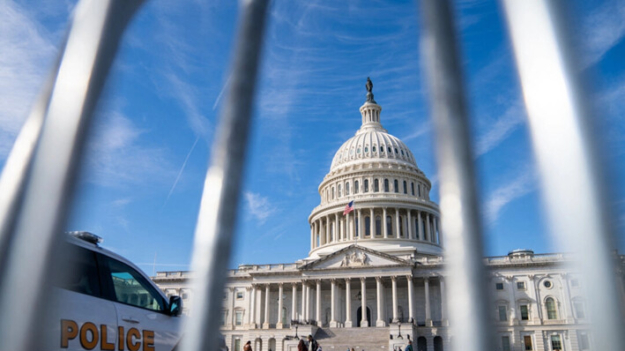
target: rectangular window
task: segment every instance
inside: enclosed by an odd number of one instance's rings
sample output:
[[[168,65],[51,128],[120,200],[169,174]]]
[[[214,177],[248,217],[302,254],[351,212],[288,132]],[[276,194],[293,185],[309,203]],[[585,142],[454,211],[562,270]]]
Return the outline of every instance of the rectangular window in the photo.
[[[517,282],[517,289],[519,290],[523,290],[527,289],[525,287],[525,282]]]
[[[338,197],[341,197],[342,195],[342,188],[340,183],[338,186]]]
[[[584,333],[581,333],[579,336],[579,341],[580,349],[583,350],[588,350],[589,348],[589,341],[588,334]]]
[[[415,194],[415,189],[413,181],[411,184],[411,193],[413,197]]]
[[[240,299],[239,300],[244,298],[244,293],[242,292],[237,292],[236,295],[236,299]]]
[[[379,192],[379,181],[380,180],[376,179],[374,181],[374,192]]]
[[[551,340],[552,350],[555,351],[561,351],[562,349],[561,340],[560,335],[553,335],[551,336]]]
[[[234,351],[242,351],[241,348],[241,339],[235,339],[234,344]]]
[[[418,193],[418,197],[421,197],[421,187],[418,183],[417,187]]]
[[[365,193],[369,191],[369,181],[370,180],[366,179],[364,181],[364,191]]]
[[[520,306],[521,314],[521,320],[529,320],[529,312],[528,305],[522,305]]]
[[[331,198],[334,199],[335,197],[335,189],[336,188],[332,187],[331,192]]]
[[[345,194],[348,195],[350,194],[350,183],[346,183],[345,186]]]
[[[403,181],[403,193],[406,194],[407,194],[407,182],[405,181]]]
[[[525,335],[524,337],[523,335],[524,346],[524,350],[527,351],[532,351],[533,349],[532,343],[532,339],[530,335]]]
[[[507,321],[507,307],[505,306],[498,306],[499,317],[499,321]]]
[[[358,194],[359,192],[359,181],[356,180],[354,183],[354,194]]]
[[[399,193],[399,188],[398,181],[396,178],[394,181],[394,191],[395,193]]]
[[[235,314],[235,324],[238,326],[242,325],[243,315],[243,311],[236,311]]]
[[[504,287],[503,283],[496,283],[496,290],[503,290],[504,288]]]
[[[502,347],[502,351],[510,351],[510,340],[509,336],[502,336],[501,339]]]

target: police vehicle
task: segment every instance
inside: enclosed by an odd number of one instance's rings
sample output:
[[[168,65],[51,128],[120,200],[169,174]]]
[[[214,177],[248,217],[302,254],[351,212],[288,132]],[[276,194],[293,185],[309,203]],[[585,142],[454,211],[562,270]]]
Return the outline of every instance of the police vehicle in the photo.
[[[54,307],[49,319],[46,345],[54,345],[50,350],[98,350],[121,351],[170,351],[175,349],[180,342],[181,334],[180,330],[182,302],[179,296],[173,296],[167,299],[163,292],[138,268],[126,259],[97,245],[103,240],[94,234],[86,232],[69,232],[64,243],[66,256],[59,271],[65,273],[54,279],[53,300]]]

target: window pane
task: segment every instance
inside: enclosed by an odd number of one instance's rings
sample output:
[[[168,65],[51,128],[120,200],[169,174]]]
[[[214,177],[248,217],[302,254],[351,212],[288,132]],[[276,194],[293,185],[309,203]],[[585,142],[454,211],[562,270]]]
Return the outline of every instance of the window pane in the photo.
[[[555,302],[552,298],[548,298],[546,301],[546,305],[548,317],[548,319],[557,319],[557,316]]]
[[[113,259],[107,258],[109,268],[117,301],[123,303],[142,308],[158,311],[164,311],[164,306],[163,301],[161,297],[145,279],[135,270],[129,266]]]
[[[389,192],[389,183],[388,179],[385,179],[384,182],[384,190],[385,192]]]
[[[62,281],[55,280],[55,285],[61,288],[79,293],[100,297],[101,295],[101,290],[96,262],[95,253],[77,246],[68,245],[66,258],[68,258],[66,262],[63,262],[64,267],[70,270],[69,274],[64,275]]]
[[[502,344],[502,351],[510,351],[510,341],[509,336],[502,336],[501,340]]]
[[[522,290],[526,289],[525,288],[525,282],[517,282],[517,289]]]
[[[243,313],[242,311],[237,311],[235,315],[235,323],[237,326],[242,325],[242,321]]]
[[[365,219],[365,234],[366,236],[370,236],[371,235],[370,228],[371,221],[369,216],[366,216]]]
[[[529,320],[529,316],[528,307],[527,305],[522,305],[520,306],[521,312],[521,319],[524,320]]]
[[[500,306],[498,307],[499,315],[499,321],[507,321],[507,310],[506,306]]]
[[[397,193],[399,192],[398,180],[395,179],[394,182],[394,192]]]
[[[552,349],[553,351],[557,351],[562,349],[560,336],[558,335],[552,335],[551,337]]]
[[[369,183],[368,179],[365,179],[364,184],[364,192],[368,192],[369,190]]]
[[[375,192],[379,192],[379,181],[380,180],[376,179],[374,181],[374,190]]]
[[[496,290],[503,290],[504,286],[503,287],[503,283],[496,283]]]
[[[379,217],[376,217],[376,235],[381,235],[381,217],[377,216]]]
[[[524,339],[524,350],[527,351],[532,351],[533,349],[532,344],[532,340],[531,336],[527,335],[523,337]]]
[[[354,193],[357,194],[359,193],[359,181],[355,181],[354,189]]]

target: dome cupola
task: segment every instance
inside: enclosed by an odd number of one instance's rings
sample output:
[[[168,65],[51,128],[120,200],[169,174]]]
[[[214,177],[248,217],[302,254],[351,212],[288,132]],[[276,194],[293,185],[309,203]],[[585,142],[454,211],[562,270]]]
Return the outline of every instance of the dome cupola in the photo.
[[[360,109],[362,123],[355,135],[344,143],[335,154],[329,172],[319,186],[321,204],[315,208],[309,218],[311,229],[311,258],[323,256],[357,242],[372,249],[399,256],[410,257],[417,255],[439,256],[442,252],[438,220],[439,216],[438,206],[429,199],[431,184],[419,168],[411,151],[401,140],[389,134],[381,122],[382,107],[375,102],[372,90],[374,84],[367,78],[367,99]],[[354,211],[346,209],[352,202]]]

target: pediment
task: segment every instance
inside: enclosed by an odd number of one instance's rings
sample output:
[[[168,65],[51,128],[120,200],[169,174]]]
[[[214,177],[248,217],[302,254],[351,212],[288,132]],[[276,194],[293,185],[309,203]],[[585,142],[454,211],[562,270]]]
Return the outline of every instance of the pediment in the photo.
[[[301,267],[302,270],[344,269],[356,268],[377,267],[400,266],[412,266],[411,262],[397,257],[357,245],[351,245],[315,261],[309,263]]]

